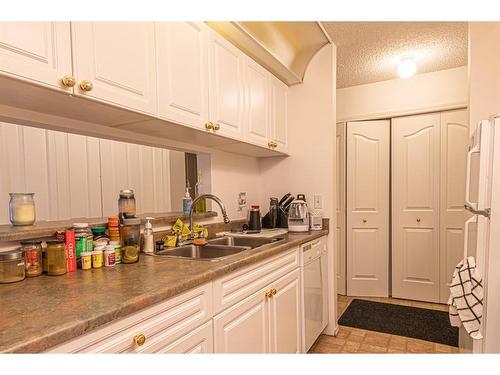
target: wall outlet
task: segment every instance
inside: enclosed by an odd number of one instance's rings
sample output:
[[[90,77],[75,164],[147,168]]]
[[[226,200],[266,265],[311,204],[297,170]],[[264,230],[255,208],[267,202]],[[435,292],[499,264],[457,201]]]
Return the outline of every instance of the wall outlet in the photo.
[[[239,209],[240,211],[247,206],[247,199],[246,192],[240,192],[238,196],[238,203]]]
[[[314,196],[314,209],[322,209],[323,207],[323,199],[322,195],[316,194]]]

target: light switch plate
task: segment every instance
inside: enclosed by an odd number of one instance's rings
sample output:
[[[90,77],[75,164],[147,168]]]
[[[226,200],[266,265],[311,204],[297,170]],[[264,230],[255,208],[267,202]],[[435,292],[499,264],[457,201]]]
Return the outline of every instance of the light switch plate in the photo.
[[[314,196],[314,209],[322,209],[323,207],[323,199],[322,195],[316,194]]]
[[[247,205],[247,199],[246,192],[240,192],[238,196],[238,204],[240,212],[244,207],[248,206]]]

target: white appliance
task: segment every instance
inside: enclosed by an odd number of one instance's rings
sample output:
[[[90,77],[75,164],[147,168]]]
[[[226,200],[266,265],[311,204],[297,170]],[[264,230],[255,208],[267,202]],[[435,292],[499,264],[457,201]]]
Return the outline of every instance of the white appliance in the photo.
[[[307,204],[305,200],[305,195],[301,194],[298,194],[296,199],[291,202],[290,207],[288,213],[288,228],[290,232],[305,232],[309,231],[309,213]]]
[[[476,260],[476,265],[483,276],[484,299],[483,304],[483,315],[481,325],[481,333],[484,339],[472,340],[461,326],[460,328],[459,345],[462,351],[471,351],[475,353],[492,352],[500,352],[500,336],[498,332],[500,328],[500,306],[498,294],[500,290],[500,231],[498,227],[500,221],[500,117],[496,116],[480,122],[477,129],[471,137],[467,159],[466,194],[465,207],[473,216],[466,221],[464,231],[464,256],[474,256]]]
[[[302,290],[301,297],[303,318],[302,337],[302,352],[306,353],[325,328],[328,323],[328,285],[327,262],[327,249],[325,239],[318,239],[301,246],[301,255],[300,264],[301,268]]]

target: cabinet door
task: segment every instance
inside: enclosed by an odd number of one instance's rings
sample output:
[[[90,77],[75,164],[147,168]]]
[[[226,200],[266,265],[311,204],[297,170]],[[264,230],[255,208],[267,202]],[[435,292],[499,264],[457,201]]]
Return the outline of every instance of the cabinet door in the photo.
[[[134,110],[151,114],[156,114],[157,93],[156,88],[156,68],[154,23],[150,22],[77,22],[72,24],[74,70],[79,83],[76,90],[77,94],[111,103]],[[86,92],[79,84],[84,81],[90,81],[93,87],[89,87]]]
[[[393,120],[392,127],[392,291],[392,297],[433,302],[439,302],[439,230],[440,144],[440,113],[436,113],[397,118]]]
[[[300,353],[301,349],[301,326],[302,316],[301,311],[300,270],[296,269],[270,285],[277,291],[268,301],[270,321],[271,353]]]
[[[270,122],[269,107],[269,92],[268,77],[269,73],[258,64],[249,58],[245,58],[245,105],[246,109],[245,114],[245,141],[256,144],[260,146],[268,147],[268,140],[270,136],[270,131],[269,126]]]
[[[64,76],[72,74],[71,59],[71,39],[69,22],[0,22],[0,73],[56,88],[66,91],[72,91],[71,88],[63,86],[61,80]]]
[[[158,351],[157,353],[182,354],[198,354],[213,353],[213,327],[211,319],[210,321],[197,328],[175,341],[169,344],[163,349]]]
[[[264,289],[261,290],[221,313],[214,318],[214,349],[215,353],[269,353],[269,327],[268,308]]]
[[[208,118],[208,58],[207,54],[208,40],[208,28],[205,24],[198,22],[162,22],[156,24],[156,33],[158,81],[159,115],[177,123],[204,129]]]
[[[289,148],[288,143],[287,104],[288,94],[288,86],[274,76],[270,74],[271,111],[271,135],[270,137],[277,145],[275,149],[282,152],[288,152]]]
[[[210,33],[209,52],[209,116],[211,121],[217,124],[220,128],[215,133],[241,140],[243,136],[244,94],[243,81],[243,62],[244,54],[229,42],[212,30]]]

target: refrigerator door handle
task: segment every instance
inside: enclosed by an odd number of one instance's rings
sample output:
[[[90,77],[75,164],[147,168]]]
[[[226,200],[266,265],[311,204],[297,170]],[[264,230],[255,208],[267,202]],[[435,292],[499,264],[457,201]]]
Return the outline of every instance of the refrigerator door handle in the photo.
[[[469,150],[467,154],[467,159],[466,164],[467,168],[466,173],[466,190],[465,195],[466,195],[465,199],[466,205],[474,209],[477,209],[478,202],[474,203],[469,201],[470,197],[471,168],[472,158],[472,154],[481,152],[480,151],[479,146],[476,145]]]
[[[477,216],[475,215],[467,220],[465,223],[464,228],[464,260],[468,255],[468,251],[469,233],[469,225],[472,223],[477,223]]]
[[[488,208],[484,210],[479,210],[475,209],[469,205],[467,204],[464,205],[465,210],[469,211],[470,212],[475,215],[480,215],[485,217],[489,219],[490,217],[490,208]]]

